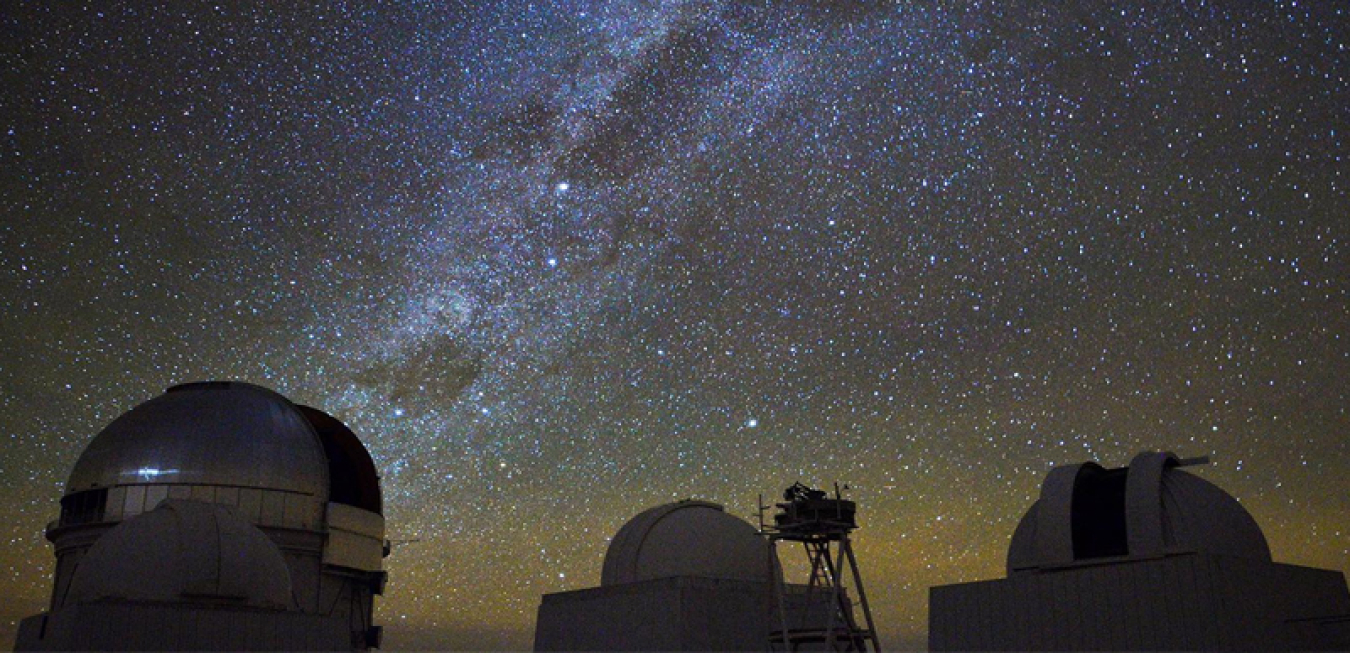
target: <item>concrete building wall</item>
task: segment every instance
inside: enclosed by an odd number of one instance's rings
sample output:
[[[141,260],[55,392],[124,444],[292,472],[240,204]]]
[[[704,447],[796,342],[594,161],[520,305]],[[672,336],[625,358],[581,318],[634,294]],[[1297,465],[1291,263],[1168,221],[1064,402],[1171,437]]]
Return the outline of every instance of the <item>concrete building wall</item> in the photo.
[[[769,627],[770,603],[767,583],[751,581],[680,576],[545,595],[539,608],[534,648],[538,651],[654,651],[764,650]]]
[[[1204,554],[1183,554],[1144,560],[1134,559],[1013,575],[1006,579],[937,587],[930,589],[930,649],[935,651],[982,650],[1284,650],[1322,647],[1299,622],[1350,611],[1350,599],[1343,576],[1338,572]]]
[[[21,622],[15,650],[52,651],[161,650],[166,651],[211,650],[267,651],[284,650],[352,650],[353,644],[345,630],[322,617],[294,612],[241,610],[218,607],[208,608],[123,602],[119,603],[89,603],[69,606],[56,614],[31,616]]]

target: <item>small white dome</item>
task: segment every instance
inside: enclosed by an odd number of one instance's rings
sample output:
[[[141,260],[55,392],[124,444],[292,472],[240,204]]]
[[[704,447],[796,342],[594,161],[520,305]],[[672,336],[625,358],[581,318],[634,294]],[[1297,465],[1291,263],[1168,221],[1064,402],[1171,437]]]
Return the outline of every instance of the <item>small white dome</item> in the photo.
[[[153,510],[123,522],[103,534],[82,558],[71,580],[66,605],[109,599],[173,602],[208,602],[276,609],[292,608],[292,586],[288,567],[278,547],[261,531],[221,506],[189,500],[167,500]]]
[[[749,523],[727,514],[721,505],[708,502],[688,500],[655,507],[640,513],[624,525],[614,537],[607,551],[602,572],[601,585],[607,586],[675,576],[688,576],[763,581],[770,580],[768,544]]]
[[[1177,468],[1182,463],[1171,453],[1142,452],[1126,468],[1106,469],[1092,462],[1056,468],[1047,475],[1038,498],[1019,523],[1010,542],[1007,563],[1008,573],[1098,558],[1154,556],[1174,552],[1193,551],[1269,562],[1272,558],[1264,535],[1253,518],[1234,497],[1207,481]]]

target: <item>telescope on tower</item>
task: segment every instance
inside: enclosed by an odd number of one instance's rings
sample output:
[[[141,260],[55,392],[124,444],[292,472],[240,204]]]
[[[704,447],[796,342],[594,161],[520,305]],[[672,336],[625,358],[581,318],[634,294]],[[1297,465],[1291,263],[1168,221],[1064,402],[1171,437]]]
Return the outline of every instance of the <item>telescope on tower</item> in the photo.
[[[855,502],[843,499],[837,483],[832,498],[824,491],[797,482],[783,492],[783,503],[777,503],[772,525],[765,525],[763,511],[769,507],[760,502],[761,533],[769,540],[770,569],[781,568],[778,550],[779,542],[800,543],[810,566],[809,576],[805,584],[789,584],[783,575],[777,575],[772,592],[777,608],[777,623],[768,634],[769,650],[776,651],[818,650],[820,646],[829,651],[881,651],[874,623],[850,538],[850,532],[857,528]],[[857,604],[861,607],[864,623],[858,622],[845,585],[851,579],[857,595]]]

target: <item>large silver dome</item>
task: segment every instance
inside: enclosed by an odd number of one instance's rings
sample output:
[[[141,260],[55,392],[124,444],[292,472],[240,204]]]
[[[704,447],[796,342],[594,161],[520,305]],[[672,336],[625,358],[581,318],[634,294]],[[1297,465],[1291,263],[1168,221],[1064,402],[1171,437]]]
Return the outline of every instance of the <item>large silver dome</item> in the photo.
[[[57,556],[50,612],[24,647],[28,650],[85,650],[106,645],[191,650],[223,646],[233,649],[276,650],[317,647],[327,650],[378,648],[379,629],[372,626],[374,596],[384,588],[383,558],[387,553],[378,473],[369,452],[350,429],[324,411],[292,403],[277,393],[244,382],[206,382],[176,386],[116,419],[93,438],[75,464],[61,502],[61,516],[45,530]]]
[[[77,461],[67,485],[66,494],[127,485],[180,485],[255,488],[304,494],[326,499],[328,492],[328,467],[322,442],[301,411],[281,395],[254,385],[236,382],[208,382],[175,386],[160,396],[142,404],[113,421],[95,437]]]

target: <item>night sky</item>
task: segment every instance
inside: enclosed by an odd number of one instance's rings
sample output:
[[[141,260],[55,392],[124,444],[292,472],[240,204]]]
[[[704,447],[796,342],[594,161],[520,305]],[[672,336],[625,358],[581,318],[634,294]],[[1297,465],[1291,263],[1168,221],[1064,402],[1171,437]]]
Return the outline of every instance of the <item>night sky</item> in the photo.
[[[752,520],[757,500],[795,482],[850,485],[861,510],[855,543],[885,647],[924,645],[929,585],[1001,577],[1008,539],[1050,465],[1094,460],[1117,467],[1145,449],[1213,459],[1194,472],[1235,494],[1263,526],[1277,561],[1350,570],[1350,6],[1340,2],[879,2],[814,0],[540,2],[272,3],[21,3],[0,13],[0,513],[0,635],[9,643],[17,619],[46,606],[54,557],[42,536],[78,452],[110,420],[175,383],[216,378],[252,381],[339,416],[367,443],[385,480],[390,586],[376,608],[390,648],[529,647],[540,594],[596,585],[608,537],[639,510],[678,498],[706,498]]]

